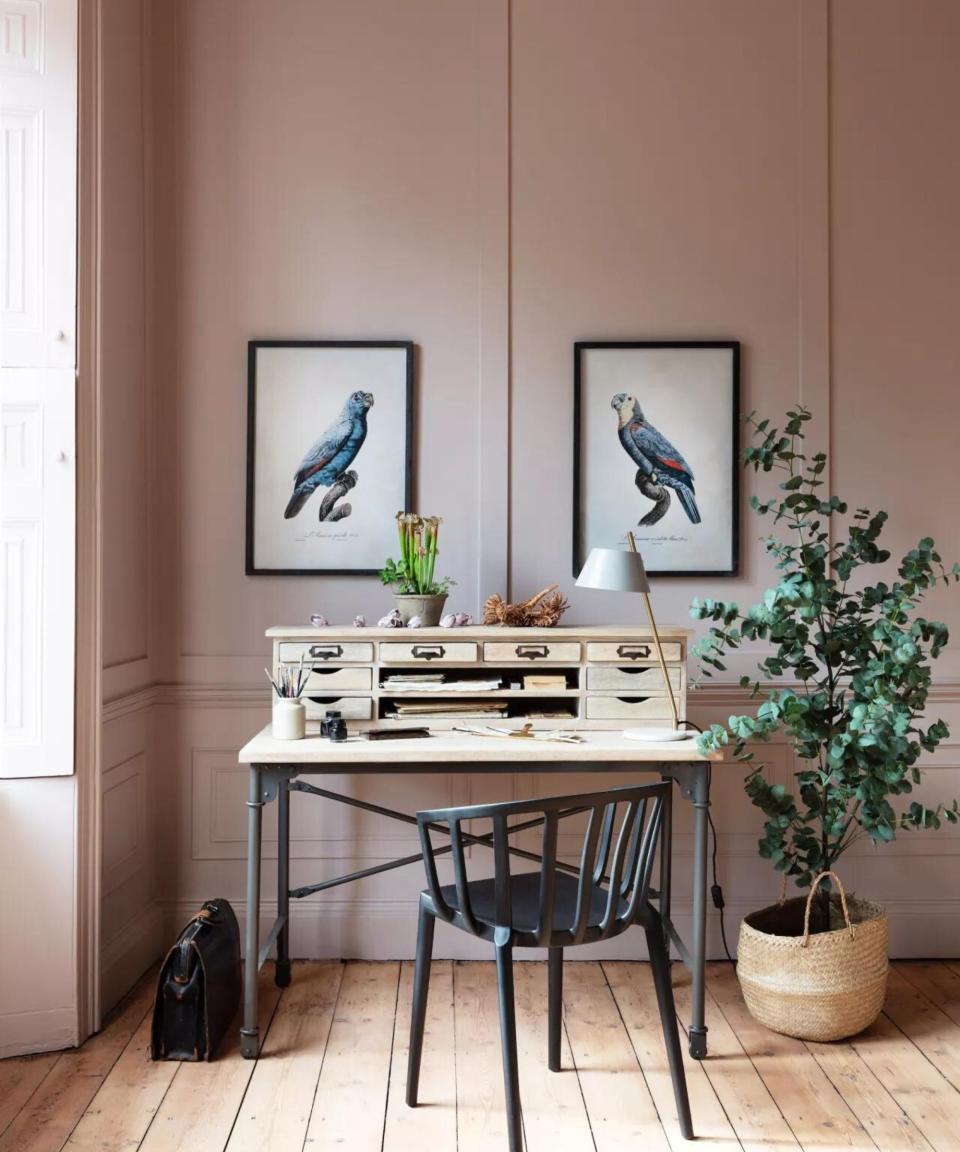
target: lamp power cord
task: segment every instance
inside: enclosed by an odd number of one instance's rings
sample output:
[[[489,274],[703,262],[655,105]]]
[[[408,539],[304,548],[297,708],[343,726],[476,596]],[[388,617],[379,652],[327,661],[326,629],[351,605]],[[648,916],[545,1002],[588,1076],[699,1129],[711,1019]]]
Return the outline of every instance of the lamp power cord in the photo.
[[[717,833],[711,810],[707,808],[708,825],[712,836],[711,869],[711,886],[710,891],[712,902],[719,915],[719,925],[722,943],[727,960],[735,967],[737,962],[730,951],[727,940],[725,928],[725,903],[723,891],[718,878],[718,842]],[[689,728],[701,733],[703,728],[691,721],[683,720],[679,722],[682,727]],[[712,764],[708,764],[707,768],[708,778],[708,786],[712,785]]]

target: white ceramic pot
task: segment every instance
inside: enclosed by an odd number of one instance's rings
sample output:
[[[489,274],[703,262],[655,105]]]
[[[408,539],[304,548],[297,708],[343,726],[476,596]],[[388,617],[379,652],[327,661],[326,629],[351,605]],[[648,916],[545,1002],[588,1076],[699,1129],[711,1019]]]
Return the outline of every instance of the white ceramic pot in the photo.
[[[273,703],[272,722],[272,733],[274,738],[280,740],[296,740],[303,739],[305,735],[306,711],[304,704],[297,699],[281,698],[275,698]]]

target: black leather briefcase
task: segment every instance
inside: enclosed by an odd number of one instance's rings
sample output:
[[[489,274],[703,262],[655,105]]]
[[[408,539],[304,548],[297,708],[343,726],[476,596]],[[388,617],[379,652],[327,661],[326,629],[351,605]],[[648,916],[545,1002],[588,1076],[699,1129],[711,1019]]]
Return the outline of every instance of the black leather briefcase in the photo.
[[[152,1021],[151,1059],[211,1060],[219,1043],[238,1010],[241,992],[241,964],[239,930],[236,916],[228,900],[220,898],[208,901],[183,929],[176,943],[167,954],[160,971]]]

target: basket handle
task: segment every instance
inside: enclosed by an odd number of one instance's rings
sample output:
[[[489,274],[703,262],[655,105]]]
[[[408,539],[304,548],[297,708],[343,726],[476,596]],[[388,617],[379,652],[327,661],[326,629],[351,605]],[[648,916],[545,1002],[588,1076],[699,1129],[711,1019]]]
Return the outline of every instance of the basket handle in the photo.
[[[807,898],[804,917],[804,929],[801,947],[807,947],[810,935],[809,926],[811,907],[814,895],[822,880],[829,877],[835,881],[839,892],[844,919],[851,939],[855,937],[855,928],[850,919],[845,891],[839,876],[831,870],[827,870],[820,873],[814,880]]]

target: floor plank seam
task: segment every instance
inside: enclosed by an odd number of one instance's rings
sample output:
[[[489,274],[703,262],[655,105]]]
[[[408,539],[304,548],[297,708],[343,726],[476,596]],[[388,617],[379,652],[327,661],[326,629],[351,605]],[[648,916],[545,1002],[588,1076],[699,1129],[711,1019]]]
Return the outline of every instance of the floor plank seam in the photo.
[[[153,1005],[151,1004],[144,1013],[131,1033],[130,1037],[120,1050],[101,1081],[94,1095],[84,1110],[73,1125],[56,1152],[61,1152],[69,1143],[83,1119],[94,1107],[100,1094],[120,1060],[134,1040],[145,1019],[152,1013]],[[136,989],[139,985],[139,981],[134,987]]]
[[[339,965],[339,976],[333,1008],[330,1014],[330,1020],[324,1040],[324,1046],[309,1112],[307,1116],[301,1148],[301,1152],[305,1150],[309,1134],[310,1127],[325,1063],[330,1039],[336,1019],[336,1015],[344,982],[344,976],[347,962],[341,961]]]
[[[8,1121],[0,1131],[0,1140],[5,1134],[15,1122],[21,1113],[29,1107],[31,1102],[63,1057],[64,1053],[60,1053],[47,1070],[24,1102],[19,1111],[13,1114]],[[37,1054],[37,1060],[42,1059],[44,1054]],[[20,1057],[13,1057],[10,1059],[23,1059]]]
[[[633,1041],[633,1037],[625,1019],[614,989],[610,982],[605,963],[601,960],[600,968],[606,986],[616,1008],[618,1016],[627,1036],[639,1070],[656,1115],[662,1129],[666,1133],[667,1127],[657,1105],[655,1096],[647,1079],[647,1075]]]
[[[565,1008],[562,1014],[562,1024],[564,1035],[567,1041],[570,1057],[584,1109],[585,1114],[594,1152],[598,1152],[596,1137],[593,1129],[593,1125],[582,1084],[572,1041],[567,1028]]]
[[[926,1146],[925,1152],[936,1152],[926,1137],[916,1126],[907,1113],[870,1067],[858,1056],[865,1072],[874,1082],[897,1114],[898,1122],[909,1124],[924,1142]],[[827,1068],[824,1066],[809,1042],[804,1041],[804,1046],[824,1072],[828,1080],[837,1087]],[[861,1125],[880,1152],[885,1152],[865,1123],[861,1121]],[[856,1050],[851,1047],[851,1051],[857,1056]]]
[[[451,960],[451,1005],[453,1044],[454,1100],[454,1121],[455,1149],[459,1150],[460,1140],[459,1113],[459,1093],[456,1088],[459,1083],[457,1061],[457,1043],[456,980],[458,964],[457,960]]]
[[[397,1026],[402,968],[402,961],[397,961],[397,984],[395,992],[393,1023],[391,1042],[390,1058],[388,1064],[387,1080],[384,1104],[384,1114],[380,1145],[380,1152],[384,1152],[386,1141],[390,1097],[393,1084],[393,1075],[396,1050]]]
[[[888,1013],[885,1008],[882,1015],[935,1071],[948,1087],[952,1089],[955,1094],[960,1095],[960,1090],[922,1048],[921,1049],[897,1022]]]

